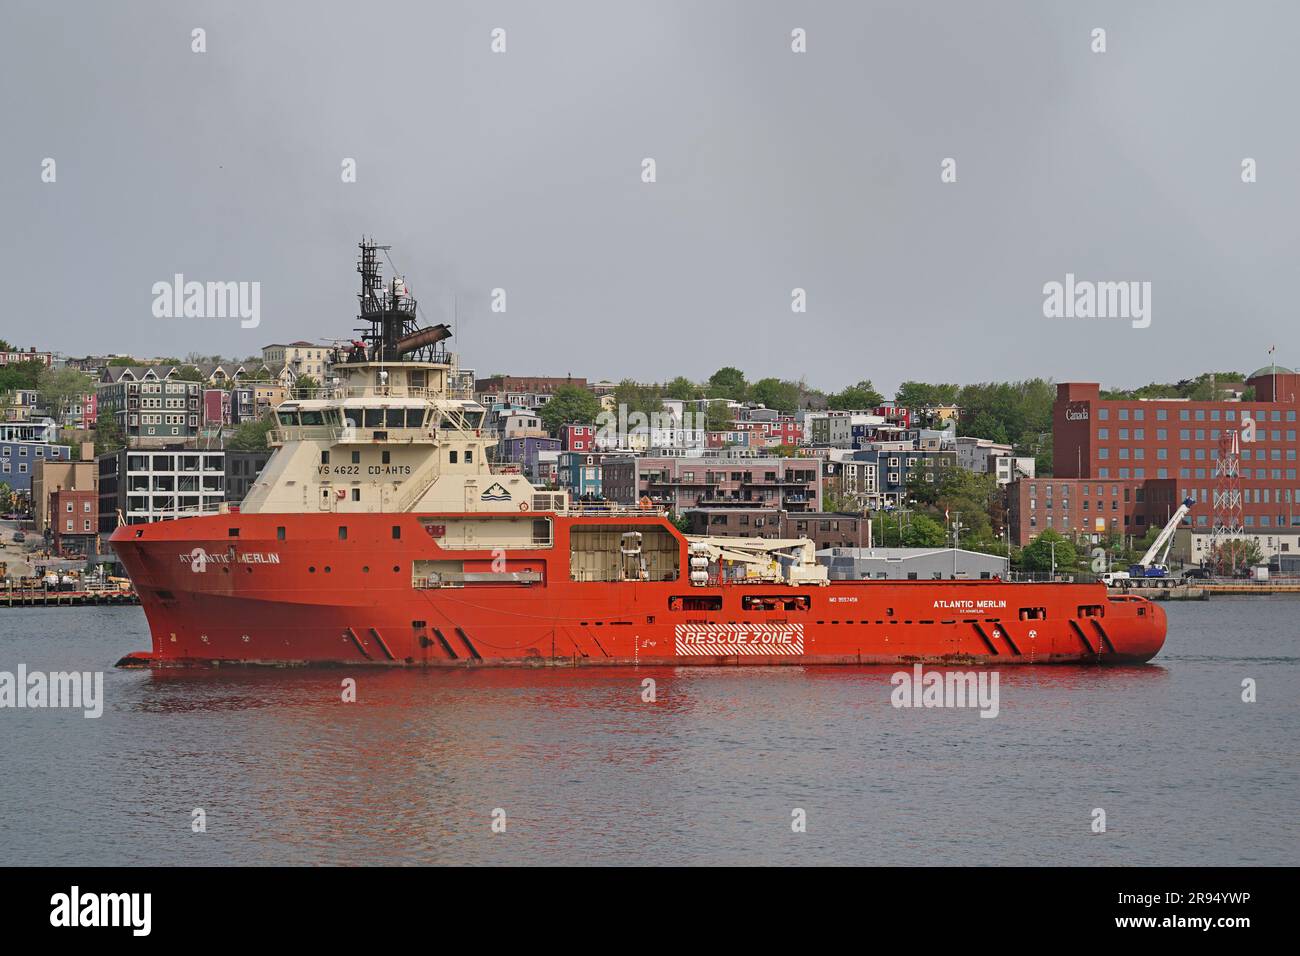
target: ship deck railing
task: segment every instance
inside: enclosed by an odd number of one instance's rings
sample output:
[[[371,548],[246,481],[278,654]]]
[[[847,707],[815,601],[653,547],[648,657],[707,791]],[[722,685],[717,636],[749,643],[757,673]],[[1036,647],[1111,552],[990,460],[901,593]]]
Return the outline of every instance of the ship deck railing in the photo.
[[[273,428],[268,431],[268,443],[281,444],[291,441],[327,441],[334,444],[372,443],[389,444],[430,444],[437,440],[437,434],[418,427],[349,427],[325,425],[302,425]],[[442,429],[451,433],[453,429]]]
[[[313,399],[382,398],[422,399],[433,400],[448,398],[459,399],[473,399],[472,389],[453,386],[438,388],[424,386],[390,385],[339,386],[325,385],[308,388],[294,388],[290,390],[290,400]]]
[[[657,507],[645,508],[634,506],[611,503],[587,502],[570,502],[565,508],[547,509],[547,513],[553,513],[568,517],[620,516],[662,517],[667,515],[667,509]]]

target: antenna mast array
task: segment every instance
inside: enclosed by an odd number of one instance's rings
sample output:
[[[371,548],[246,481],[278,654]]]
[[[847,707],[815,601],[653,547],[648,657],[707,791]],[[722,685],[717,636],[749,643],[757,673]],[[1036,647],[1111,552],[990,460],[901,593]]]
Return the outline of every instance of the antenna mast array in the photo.
[[[1213,525],[1210,541],[1210,554],[1221,572],[1236,573],[1239,551],[1227,542],[1241,538],[1244,532],[1242,492],[1240,486],[1240,432],[1235,428],[1224,429],[1219,441],[1219,452],[1215,467],[1216,486],[1213,497]]]
[[[377,254],[386,251],[391,247],[376,244],[373,239],[363,238],[359,245],[360,251],[357,268],[362,278],[359,297],[360,307],[359,320],[367,325],[357,329],[368,361],[403,361],[447,362],[447,354],[439,344],[451,335],[451,329],[444,324],[422,328],[417,317],[419,306],[398,275],[384,283]]]

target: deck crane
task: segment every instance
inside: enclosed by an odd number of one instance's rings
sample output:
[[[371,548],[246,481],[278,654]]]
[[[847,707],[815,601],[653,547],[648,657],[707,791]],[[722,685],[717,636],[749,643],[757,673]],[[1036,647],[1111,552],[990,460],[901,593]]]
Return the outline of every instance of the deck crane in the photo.
[[[1173,541],[1173,537],[1178,525],[1190,511],[1196,500],[1192,497],[1187,497],[1173,514],[1168,522],[1138,563],[1131,565],[1127,571],[1131,578],[1154,578],[1165,577],[1169,574],[1166,562]],[[1159,552],[1159,561],[1154,560]]]
[[[691,561],[691,583],[702,586],[708,581],[708,565],[729,564],[743,566],[742,580],[752,582],[787,583],[797,585],[825,585],[829,583],[827,568],[816,561],[815,544],[808,538],[777,539],[701,536],[687,535]]]

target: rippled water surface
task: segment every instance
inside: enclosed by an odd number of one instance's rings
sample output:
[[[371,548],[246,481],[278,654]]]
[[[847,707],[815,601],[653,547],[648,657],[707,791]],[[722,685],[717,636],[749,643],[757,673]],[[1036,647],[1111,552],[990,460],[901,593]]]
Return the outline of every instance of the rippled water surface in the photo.
[[[1167,604],[1171,637],[1154,665],[1130,669],[1032,668],[1000,671],[1000,715],[985,720],[974,710],[895,709],[890,703],[892,668],[673,670],[223,670],[151,673],[110,667],[123,653],[149,646],[139,608],[0,609],[0,670],[104,670],[106,704],[102,719],[85,719],[76,711],[0,709],[0,860],[12,864],[433,863],[1296,864],[1297,852],[1300,600],[1278,597]],[[341,681],[356,678],[358,702],[341,702]],[[1107,833],[1090,832],[1093,808],[1106,811]],[[1246,677],[1258,683],[1258,703],[1240,701]],[[640,700],[645,677],[657,681],[657,702]],[[793,809],[807,812],[807,832],[791,832]],[[207,832],[191,832],[193,809],[206,812]],[[497,808],[505,811],[505,833],[490,829]]]

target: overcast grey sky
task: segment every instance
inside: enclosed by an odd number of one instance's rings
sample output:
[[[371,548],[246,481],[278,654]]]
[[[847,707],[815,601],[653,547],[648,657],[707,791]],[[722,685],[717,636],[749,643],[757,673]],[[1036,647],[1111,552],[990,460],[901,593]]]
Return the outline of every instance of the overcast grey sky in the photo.
[[[1282,364],[1300,364],[1293,331],[1300,201],[1299,57],[1300,5],[1289,3],[668,2],[104,2],[1,0],[0,82],[0,337],[76,355],[98,352],[255,354],[268,342],[349,336],[356,302],[355,245],[363,230],[389,243],[430,321],[448,321],[458,301],[455,346],[477,371],[640,379],[703,378],[723,364],[833,389],[865,377],[888,393],[906,378],[963,382],[1039,376],[1126,385],[1266,364],[1270,344]],[[154,319],[151,286],[180,272],[188,279],[261,282],[261,327],[243,330],[235,319]],[[1152,325],[1139,330],[1123,319],[1044,319],[1042,286],[1070,272],[1085,280],[1152,282]],[[808,313],[791,314],[792,288],[807,289]],[[507,290],[507,313],[488,311],[492,288]],[[944,157],[957,159],[957,183],[939,182]],[[1242,158],[1258,161],[1258,183],[1241,182]],[[207,53],[191,53],[192,28],[206,29]],[[790,52],[793,28],[807,30],[807,53]],[[642,158],[656,159],[657,183],[641,182]],[[356,158],[357,183],[341,182],[343,158]],[[56,159],[57,182],[41,182],[43,158]],[[506,53],[490,51],[494,27],[506,29]],[[1106,53],[1090,50],[1095,27],[1106,29]]]

